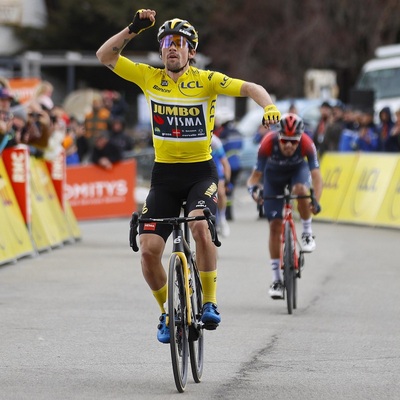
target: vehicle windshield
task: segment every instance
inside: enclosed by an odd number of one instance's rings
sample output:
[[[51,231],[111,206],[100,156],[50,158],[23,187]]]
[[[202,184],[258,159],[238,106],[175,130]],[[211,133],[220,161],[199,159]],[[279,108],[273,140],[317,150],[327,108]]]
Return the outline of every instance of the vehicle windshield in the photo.
[[[389,69],[384,69],[372,71],[365,72],[360,78],[357,85],[358,89],[374,90],[376,99],[380,99],[396,97],[400,97],[400,68],[391,68]]]

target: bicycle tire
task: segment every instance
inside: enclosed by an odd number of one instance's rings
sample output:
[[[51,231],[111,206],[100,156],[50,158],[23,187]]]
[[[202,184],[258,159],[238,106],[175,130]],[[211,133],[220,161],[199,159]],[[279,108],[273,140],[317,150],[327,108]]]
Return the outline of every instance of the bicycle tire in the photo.
[[[204,359],[204,337],[201,320],[202,302],[203,297],[202,292],[202,288],[198,269],[196,263],[195,256],[193,253],[190,267],[191,271],[191,282],[190,282],[193,292],[191,296],[192,314],[192,324],[189,328],[189,350],[192,375],[195,382],[200,384],[203,371]]]
[[[297,295],[298,291],[297,282],[297,272],[293,266],[293,275],[292,273],[293,281],[293,309],[297,309]]]
[[[283,258],[284,268],[283,272],[284,282],[284,286],[286,293],[286,297],[288,314],[292,314],[293,308],[293,300],[294,290],[293,286],[294,278],[294,264],[293,259],[294,249],[293,236],[289,220],[288,222],[286,220],[285,225],[284,240],[285,238],[284,247],[284,251]]]
[[[187,381],[188,372],[189,354],[188,336],[189,336],[186,313],[186,296],[184,284],[184,280],[181,260],[178,255],[173,255],[170,260],[169,266],[168,289],[168,310],[169,316],[170,342],[171,358],[173,369],[173,373],[176,386],[179,392],[184,392]]]

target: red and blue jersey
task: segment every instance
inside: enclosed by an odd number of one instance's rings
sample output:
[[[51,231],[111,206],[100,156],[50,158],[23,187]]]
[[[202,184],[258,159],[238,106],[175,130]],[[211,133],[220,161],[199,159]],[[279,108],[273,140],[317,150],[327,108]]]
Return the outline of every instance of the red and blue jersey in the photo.
[[[306,158],[310,171],[319,167],[319,162],[315,145],[312,140],[308,135],[304,134],[300,137],[300,142],[292,156],[288,157],[281,152],[279,145],[279,136],[277,132],[270,132],[262,140],[258,152],[258,156],[256,170],[261,172],[270,171],[288,171],[295,170]]]

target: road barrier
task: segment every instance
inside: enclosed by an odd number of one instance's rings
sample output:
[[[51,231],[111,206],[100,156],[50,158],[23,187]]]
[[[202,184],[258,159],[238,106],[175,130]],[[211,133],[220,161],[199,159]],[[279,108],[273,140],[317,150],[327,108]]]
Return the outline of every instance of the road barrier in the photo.
[[[33,256],[42,251],[62,246],[67,243],[71,243],[81,239],[81,233],[76,218],[70,205],[61,193],[65,189],[53,181],[50,171],[58,171],[58,178],[65,182],[65,176],[66,172],[65,161],[60,163],[59,159],[47,164],[44,160],[30,157],[28,148],[24,145],[19,145],[14,147],[4,150],[0,157],[0,264],[15,262],[26,256]],[[58,166],[53,164],[58,162]]]
[[[340,153],[331,152],[325,153],[321,161],[321,169],[324,185],[323,193],[320,200],[322,212],[314,219],[345,223],[363,224],[381,227],[387,227],[400,228],[400,155],[383,153]]]

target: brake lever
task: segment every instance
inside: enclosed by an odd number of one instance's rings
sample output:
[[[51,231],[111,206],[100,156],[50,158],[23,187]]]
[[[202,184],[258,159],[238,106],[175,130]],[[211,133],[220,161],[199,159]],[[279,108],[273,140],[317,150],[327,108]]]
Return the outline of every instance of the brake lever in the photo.
[[[216,219],[209,209],[210,208],[205,208],[203,211],[204,215],[206,218],[213,242],[217,248],[221,246],[221,242],[219,241],[217,232],[215,224]]]
[[[129,238],[130,246],[134,252],[138,252],[139,250],[136,238],[138,234],[137,228],[138,226],[138,222],[139,216],[137,212],[134,212],[131,219],[130,224]]]

